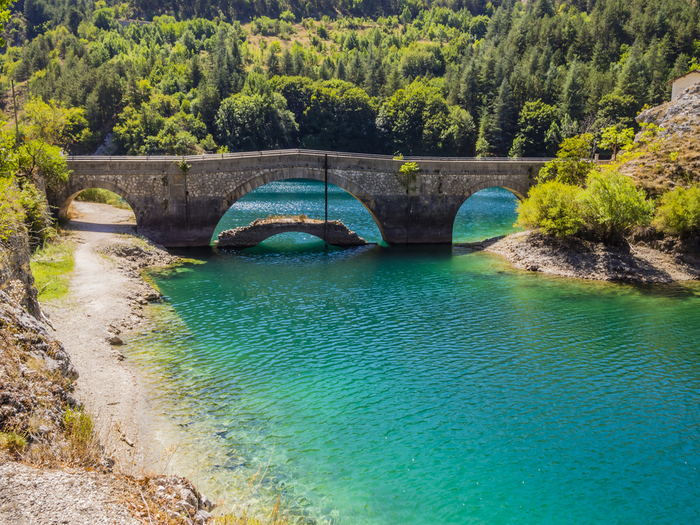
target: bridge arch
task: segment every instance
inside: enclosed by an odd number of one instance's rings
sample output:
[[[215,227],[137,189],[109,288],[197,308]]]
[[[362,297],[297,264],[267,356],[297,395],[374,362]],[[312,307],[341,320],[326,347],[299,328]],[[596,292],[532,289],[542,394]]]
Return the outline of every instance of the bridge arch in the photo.
[[[468,188],[468,189],[464,196],[464,199],[461,204],[463,204],[469,197],[482,190],[490,188],[502,188],[510,192],[517,197],[520,202],[525,199],[531,186],[529,184],[525,184],[521,182],[511,181],[483,181]]]
[[[469,194],[463,199],[454,216],[452,224],[452,242],[475,242],[498,235],[502,235],[513,231],[513,225],[517,219],[515,212],[516,203],[523,200],[525,196],[523,191],[499,184],[484,182],[471,188]]]
[[[229,192],[223,200],[221,219],[228,209],[246,194],[269,183],[290,180],[313,180],[325,183],[325,174],[323,169],[313,168],[294,168],[281,168],[267,171],[239,185]],[[376,204],[370,193],[354,182],[330,169],[328,169],[328,184],[336,186],[349,194],[362,204],[369,213],[377,226],[383,240],[385,235],[382,222],[378,219],[374,209]]]
[[[139,215],[138,210],[131,201],[129,194],[124,190],[118,186],[108,181],[100,180],[87,180],[77,184],[72,184],[68,189],[69,194],[63,201],[60,206],[58,214],[59,219],[64,220],[68,220],[68,210],[72,202],[79,194],[85,190],[94,188],[107,190],[121,197],[131,208],[135,215],[137,226],[139,222]]]

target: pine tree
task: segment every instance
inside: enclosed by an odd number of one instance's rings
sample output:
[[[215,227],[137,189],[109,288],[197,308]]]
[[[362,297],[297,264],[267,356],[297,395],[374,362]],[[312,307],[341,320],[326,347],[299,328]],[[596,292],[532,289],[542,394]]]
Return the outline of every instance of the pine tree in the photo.
[[[504,79],[500,87],[498,96],[494,102],[493,112],[493,116],[490,120],[490,129],[487,138],[490,145],[490,150],[498,156],[506,156],[511,147],[517,128],[517,111],[513,99],[509,83]]]
[[[586,107],[586,97],[584,89],[584,81],[582,67],[578,61],[574,61],[569,69],[564,83],[559,106],[563,115],[569,115],[573,121],[578,121],[585,115]]]

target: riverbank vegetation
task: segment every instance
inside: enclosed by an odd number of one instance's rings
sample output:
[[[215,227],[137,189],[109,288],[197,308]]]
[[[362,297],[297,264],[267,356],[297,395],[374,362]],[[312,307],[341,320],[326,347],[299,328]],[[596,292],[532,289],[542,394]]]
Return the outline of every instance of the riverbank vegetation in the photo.
[[[298,147],[409,155],[552,156],[562,140],[586,131],[597,135],[609,125],[630,126],[643,105],[655,105],[669,98],[668,80],[700,64],[700,30],[697,6],[681,0],[561,2],[455,1],[423,4],[407,0],[394,4],[383,2],[203,2],[195,3],[140,1],[134,3],[26,0],[18,3],[5,35],[10,45],[0,60],[3,72],[0,83],[6,90],[14,79],[25,101],[34,96],[82,111],[86,122],[69,148],[76,152],[92,152],[111,133],[101,152],[137,154],[174,154]]]
[[[64,297],[69,292],[70,275],[74,268],[73,245],[66,239],[59,239],[55,242],[48,243],[33,253],[31,261],[31,268],[38,294],[38,299],[43,302],[53,301]]]
[[[620,172],[628,162],[632,162],[651,151],[658,151],[669,138],[660,135],[664,130],[652,124],[644,124],[636,142],[632,142],[632,129],[618,130],[612,127],[602,132],[604,139],[615,143],[615,147],[622,146],[622,150],[610,164],[598,165],[589,159],[594,146],[592,134],[585,134],[566,139],[562,144],[555,159],[546,164],[539,173],[538,184],[531,189],[527,198],[518,205],[518,225],[526,229],[537,229],[547,235],[562,237],[578,235],[607,243],[619,242],[634,229],[654,228],[659,234],[687,238],[700,234],[700,183],[691,180],[677,181],[673,188],[661,194],[658,199],[648,198],[647,192],[636,186],[633,178]]]

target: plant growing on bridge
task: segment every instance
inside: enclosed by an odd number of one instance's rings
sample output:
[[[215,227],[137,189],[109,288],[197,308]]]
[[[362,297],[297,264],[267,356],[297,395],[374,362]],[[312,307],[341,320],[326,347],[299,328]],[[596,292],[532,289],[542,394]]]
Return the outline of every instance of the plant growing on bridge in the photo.
[[[399,169],[400,173],[408,175],[412,175],[420,171],[420,169],[417,164],[418,163],[412,162],[405,162]]]
[[[193,166],[187,162],[185,158],[184,158],[179,161],[176,162],[176,164],[181,171],[186,174],[191,168]]]

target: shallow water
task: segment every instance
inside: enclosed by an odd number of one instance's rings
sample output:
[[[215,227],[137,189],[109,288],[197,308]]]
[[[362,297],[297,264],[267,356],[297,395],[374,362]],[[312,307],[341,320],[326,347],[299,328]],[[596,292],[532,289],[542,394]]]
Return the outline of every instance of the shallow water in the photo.
[[[253,509],[269,507],[280,493],[284,509],[310,522],[355,524],[522,523],[691,523],[700,521],[700,392],[700,289],[696,286],[646,287],[581,282],[515,271],[496,256],[441,248],[372,247],[324,251],[323,243],[305,235],[285,234],[243,252],[196,255],[206,263],[150,274],[167,298],[156,329],[129,342],[128,355],[150,376],[154,389],[154,407],[179,429],[167,437],[178,441],[181,461],[193,469],[197,482],[218,497],[236,494],[262,469],[247,498]],[[322,218],[323,184],[303,182],[269,184],[238,202],[219,227],[241,226],[269,214],[303,213]],[[504,190],[484,190],[467,201],[456,221],[454,240],[476,240],[512,231],[515,199]],[[370,242],[381,240],[369,213],[352,197],[339,190],[331,192],[331,219],[339,218]]]

